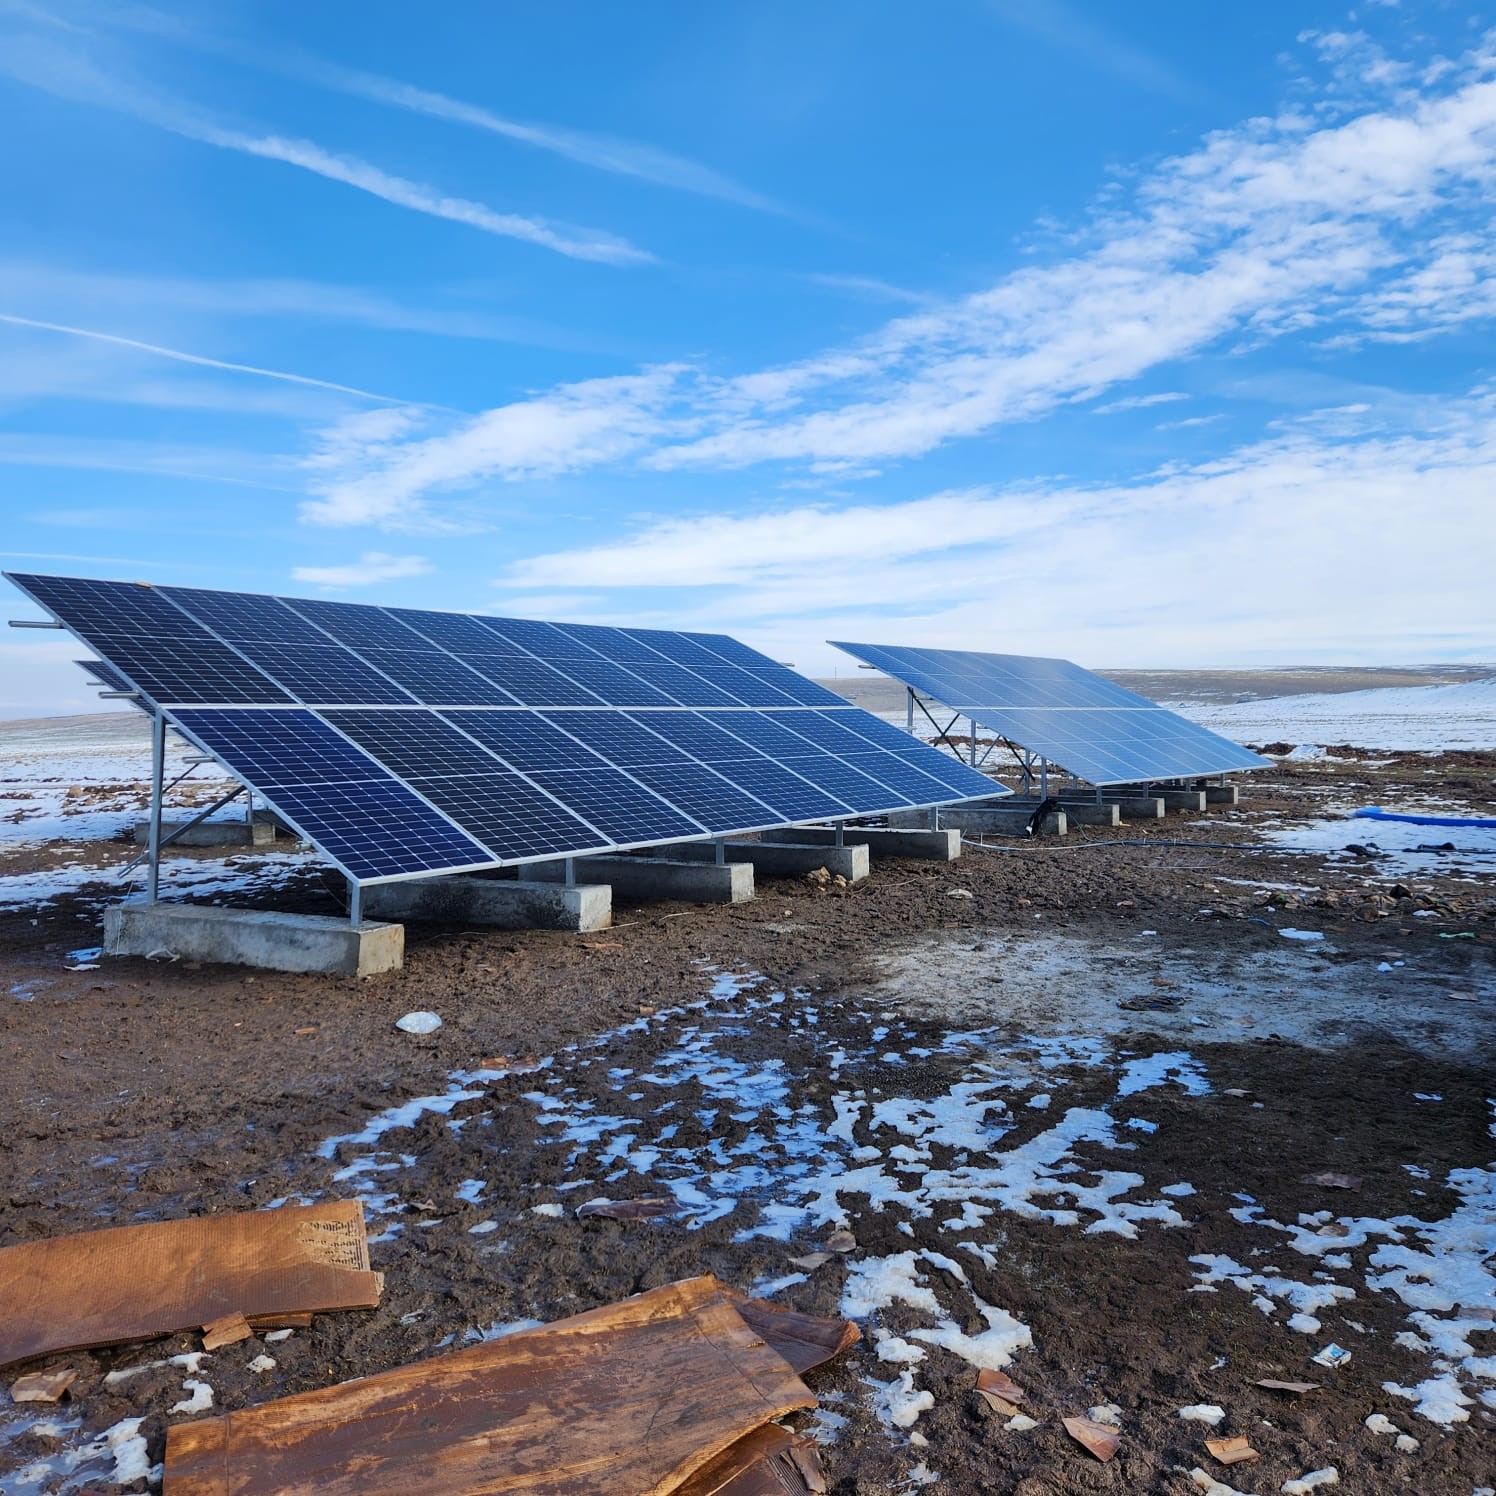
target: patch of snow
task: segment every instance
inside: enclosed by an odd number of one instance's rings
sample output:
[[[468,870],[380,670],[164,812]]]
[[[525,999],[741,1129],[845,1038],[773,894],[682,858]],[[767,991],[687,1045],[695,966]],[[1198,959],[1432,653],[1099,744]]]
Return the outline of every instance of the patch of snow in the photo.
[[[1203,1423],[1213,1427],[1219,1424],[1225,1417],[1225,1411],[1221,1406],[1206,1404],[1197,1404],[1183,1407],[1177,1410],[1177,1416],[1183,1420]]]

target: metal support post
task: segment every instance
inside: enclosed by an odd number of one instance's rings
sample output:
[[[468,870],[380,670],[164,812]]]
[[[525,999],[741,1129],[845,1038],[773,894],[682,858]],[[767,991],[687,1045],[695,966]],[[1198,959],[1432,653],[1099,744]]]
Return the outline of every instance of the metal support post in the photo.
[[[928,824],[930,830],[940,830],[940,806],[934,806],[929,809],[928,816]]]
[[[574,887],[576,884],[575,857],[566,857],[564,861],[564,882],[566,887]]]
[[[973,717],[970,721],[970,764],[975,769],[977,762],[977,723]]]
[[[153,714],[151,734],[152,770],[148,846],[147,903],[154,904],[158,901],[159,883],[159,859],[161,839],[165,733],[165,716],[158,710]]]
[[[912,734],[914,730],[914,716],[915,694],[913,687],[906,687],[907,694],[906,711],[906,730]]]
[[[358,882],[350,879],[348,907],[350,924],[354,929],[358,928],[362,922],[362,885]]]
[[[1047,784],[1048,774],[1048,768],[1047,759],[1040,757],[1040,796],[1041,800],[1048,797],[1048,788]]]
[[[725,865],[726,861],[725,852],[725,838],[719,837],[714,839],[714,863],[720,866]]]
[[[845,846],[844,834],[845,830],[845,823],[838,820],[835,824],[835,838],[834,845],[839,848]]]

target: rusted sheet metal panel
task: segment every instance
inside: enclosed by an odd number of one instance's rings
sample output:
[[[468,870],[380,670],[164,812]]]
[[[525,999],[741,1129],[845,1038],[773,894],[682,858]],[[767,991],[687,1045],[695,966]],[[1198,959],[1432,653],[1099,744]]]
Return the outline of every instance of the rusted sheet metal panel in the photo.
[[[813,1440],[771,1423],[746,1436],[677,1490],[674,1496],[817,1496],[827,1490],[827,1481]]]
[[[0,1250],[0,1368],[54,1352],[122,1343],[201,1327],[234,1313],[258,1318],[296,1312],[376,1307],[383,1276],[370,1270],[361,1202],[340,1202],[211,1216],[68,1235]]]
[[[816,1405],[792,1365],[744,1318],[742,1297],[708,1277],[669,1285],[605,1308],[399,1369],[214,1419],[175,1425],[169,1433],[165,1466],[165,1496],[479,1496],[519,1491],[531,1496],[659,1496],[675,1491],[751,1432],[794,1410]],[[762,1315],[801,1359],[846,1341],[840,1321],[816,1331],[800,1316]]]

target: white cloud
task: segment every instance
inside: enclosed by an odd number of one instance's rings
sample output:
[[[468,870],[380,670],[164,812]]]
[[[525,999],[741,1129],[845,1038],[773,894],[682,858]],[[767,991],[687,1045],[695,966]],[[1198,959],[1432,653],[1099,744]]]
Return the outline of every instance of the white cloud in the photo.
[[[400,81],[327,64],[296,59],[281,60],[256,52],[256,60],[347,93],[482,130],[545,151],[596,169],[769,212],[781,213],[786,210],[769,198],[709,167],[641,142],[551,125],[510,119],[491,110]]]
[[[650,399],[646,418],[618,432],[606,410],[600,420],[618,439],[602,442],[579,407],[595,398],[611,409],[622,381],[596,381],[490,411],[469,426],[383,451],[387,476],[369,470],[351,504],[335,489],[312,513],[331,522],[377,517],[387,524],[440,489],[449,493],[511,471],[512,464],[495,462],[484,432],[503,431],[508,442],[535,423],[547,462],[517,471],[568,471],[618,461],[653,469],[730,469],[768,462],[854,476],[1099,394],[1204,349],[1251,345],[1303,330],[1385,329],[1398,318],[1396,288],[1423,268],[1437,282],[1459,277],[1448,221],[1481,202],[1496,180],[1496,53],[1488,46],[1418,92],[1400,84],[1383,89],[1380,105],[1321,124],[1295,112],[1214,133],[1195,151],[1165,161],[1137,180],[1128,206],[1102,208],[1063,258],[1013,271],[986,291],[895,319],[870,338],[793,363],[725,378],[697,369],[676,370],[668,400]],[[572,412],[566,425],[545,419],[557,398]],[[1473,318],[1496,314],[1479,299],[1466,303]],[[1462,302],[1452,293],[1439,304],[1457,318]]]
[[[392,397],[308,376],[216,359],[109,333],[0,312],[0,324],[44,331],[91,340],[188,364],[271,379],[355,396],[380,402],[399,403]]]
[[[373,289],[297,279],[200,278],[176,275],[127,274],[81,269],[34,261],[0,261],[0,303],[58,310],[57,320],[80,307],[115,316],[123,311],[162,315],[185,314],[244,319],[275,317],[318,322],[343,322],[380,329],[576,348],[578,336],[517,316],[495,316],[473,308],[407,304]]]
[[[1185,392],[1169,391],[1121,398],[1095,407],[1095,414],[1109,414],[1147,408],[1162,404],[1186,400],[1190,398]]]
[[[1197,428],[1213,424],[1224,419],[1224,412],[1215,414],[1191,417],[1174,421],[1157,423],[1155,430],[1162,431]]]
[[[819,642],[833,636],[1076,656],[1093,665],[1178,665],[1483,657],[1496,626],[1496,598],[1486,576],[1491,526],[1481,523],[1496,476],[1496,399],[1479,395],[1443,406],[1416,433],[1368,427],[1369,413],[1331,412],[1222,457],[1113,484],[1052,484],[959,492],[885,505],[822,506],[651,523],[616,542],[534,556],[512,565],[503,584],[572,594],[594,588],[589,617],[646,623],[652,611],[671,626],[726,628],[804,668],[829,669],[836,660]]]
[[[330,588],[345,588],[365,586],[386,581],[423,575],[433,571],[432,564],[423,557],[411,555],[398,556],[376,551],[366,551],[354,562],[329,566],[300,566],[293,569],[293,580]]]
[[[333,428],[311,460],[317,497],[303,507],[304,517],[317,524],[427,525],[433,520],[424,502],[428,494],[486,479],[505,481],[548,476],[629,457],[667,430],[685,430],[682,420],[669,422],[661,415],[679,371],[662,367],[636,375],[584,381],[487,412],[438,435],[415,437],[425,413],[412,410],[372,413],[389,417],[383,422],[360,419]]]
[[[621,265],[650,262],[654,257],[616,235],[496,210],[480,202],[447,194],[436,188],[392,174],[356,156],[329,150],[312,141],[229,128],[196,109],[121,79],[78,50],[62,46],[52,38],[31,32],[0,37],[0,69],[22,82],[71,101],[125,112],[177,135],[209,145],[291,165],[414,211],[466,225],[493,235],[527,241],[573,258]]]

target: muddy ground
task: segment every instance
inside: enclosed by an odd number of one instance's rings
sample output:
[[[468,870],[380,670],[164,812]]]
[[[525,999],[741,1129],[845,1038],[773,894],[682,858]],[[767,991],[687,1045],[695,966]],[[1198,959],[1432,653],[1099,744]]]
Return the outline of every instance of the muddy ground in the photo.
[[[1285,1480],[1333,1464],[1349,1492],[1467,1495],[1496,1481],[1496,1368],[1470,1359],[1496,1357],[1496,1304],[1489,1299],[1496,1022],[1496,888],[1487,872],[1444,873],[1435,853],[1415,877],[1372,857],[1267,849],[1262,835],[1312,823],[1327,804],[1392,803],[1413,794],[1489,813],[1496,756],[1292,761],[1252,780],[1242,807],[1034,844],[973,848],[954,866],[889,860],[851,889],[774,880],[744,907],[619,906],[614,930],[594,936],[409,929],[404,971],[363,981],[291,977],[163,961],[87,960],[105,888],[0,915],[0,1246],[92,1227],[358,1193],[388,1291],[379,1310],[319,1317],[311,1331],[229,1347],[200,1364],[216,1413],[400,1364],[519,1322],[552,1319],[704,1271],[807,1311],[862,1312],[863,1344],[810,1379],[833,1491],[1057,1492],[1194,1492],[1194,1467],[1242,1491],[1278,1491]],[[108,1488],[109,1464],[77,1460],[90,1435],[137,1416],[154,1463],[189,1373],[167,1363],[106,1387],[103,1373],[194,1350],[195,1335],[55,1359],[83,1372],[49,1427],[0,1398],[0,1490],[19,1493]],[[1419,1307],[1423,1259],[1397,1268],[1387,1244],[1447,1255],[1458,1215],[1462,1308]],[[1005,1360],[1039,1426],[1011,1431],[971,1390],[982,1359]],[[583,1200],[669,1193],[683,1203],[678,1219],[641,1226],[575,1218]],[[1057,1419],[1112,1404],[1122,1451],[1102,1465],[1068,1440]],[[334,911],[337,881],[313,872],[257,897],[265,904]],[[125,856],[125,848],[95,844],[18,852],[0,872]],[[1210,1460],[1204,1437],[1247,1434],[1262,1460],[1230,1470]],[[857,1248],[806,1270],[792,1264],[844,1223]],[[396,1032],[394,1019],[420,1007],[445,1019],[427,1039]],[[1440,1421],[1429,1383],[1456,1388],[1462,1421]],[[1254,1386],[1260,1377],[1321,1383],[1298,1399]],[[1364,1423],[1379,1412],[1418,1443],[1409,1451]],[[1353,1355],[1335,1371],[1308,1359],[1333,1340]],[[1193,1404],[1225,1410],[1216,1428],[1178,1415]],[[1459,1323],[1466,1360],[1439,1340],[1438,1322]],[[1326,1171],[1357,1180],[1350,1191],[1305,1181]]]

